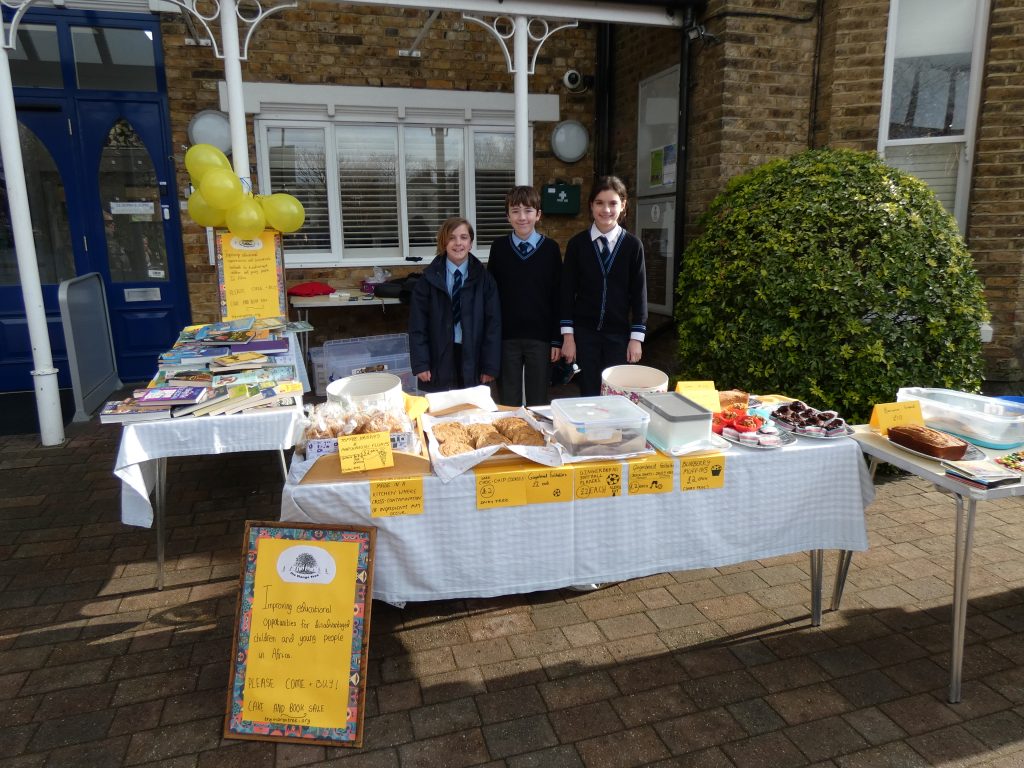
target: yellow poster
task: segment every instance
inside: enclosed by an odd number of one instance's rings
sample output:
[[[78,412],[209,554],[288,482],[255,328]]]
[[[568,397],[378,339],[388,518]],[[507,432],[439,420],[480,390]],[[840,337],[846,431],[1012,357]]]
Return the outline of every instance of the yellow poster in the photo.
[[[680,458],[680,491],[686,491],[723,488],[725,477],[726,457],[722,454],[707,454],[698,456],[685,456]]]
[[[574,465],[575,477],[575,498],[579,500],[614,497],[622,495],[622,463],[585,463]]]
[[[673,459],[653,458],[628,461],[628,494],[633,495],[665,493],[673,491],[674,463]]]
[[[217,240],[217,264],[222,320],[227,321],[241,317],[254,316],[260,318],[286,315],[284,271],[280,234],[273,230],[265,230],[258,238],[244,239],[230,233],[222,233]]]
[[[245,720],[264,721],[316,728],[343,728],[348,718],[349,676],[344,662],[351,654],[354,607],[353,583],[356,577],[360,545],[356,542],[263,538],[258,541],[242,711]]]
[[[375,432],[338,437],[338,444],[341,472],[358,472],[394,466],[394,456],[389,432]]]
[[[527,502],[531,504],[572,501],[573,489],[573,478],[571,470],[563,468],[539,468],[526,471],[526,480]]]
[[[526,475],[522,470],[507,472],[476,472],[477,509],[488,509],[498,507],[525,506],[527,502],[527,480]]]
[[[371,516],[375,518],[384,517],[394,517],[423,514],[424,507],[423,477],[409,477],[390,480],[379,480],[370,482],[370,496]]]

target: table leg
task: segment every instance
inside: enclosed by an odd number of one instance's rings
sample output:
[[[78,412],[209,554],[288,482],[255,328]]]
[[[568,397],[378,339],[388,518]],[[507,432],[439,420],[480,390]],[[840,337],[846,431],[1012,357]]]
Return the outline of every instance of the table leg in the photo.
[[[288,476],[288,468],[284,449],[280,449],[278,450],[281,469],[284,481],[287,482]]]
[[[162,590],[164,585],[165,540],[166,492],[166,483],[167,461],[166,457],[156,458],[156,479],[154,512],[157,542],[157,563],[156,590]]]
[[[869,472],[872,482],[874,482],[876,471],[878,466],[880,462],[877,457],[872,456],[869,461]]]
[[[962,669],[965,638],[967,605],[968,601],[971,553],[973,544],[973,532],[977,502],[973,499],[968,499],[965,519],[964,510],[964,499],[960,494],[956,494],[956,524],[954,568],[954,591],[952,611],[952,623],[953,627],[948,700],[951,704],[961,702]]]
[[[299,343],[300,350],[303,356],[303,364],[307,366],[309,361],[308,354],[308,337],[309,331],[306,331],[295,334]],[[298,310],[299,319],[308,323],[309,310],[300,308]]]
[[[810,551],[811,589],[812,587],[812,626],[817,627],[821,625],[822,611],[822,592],[823,570],[823,550],[818,549]]]
[[[831,610],[835,611],[839,610],[840,604],[844,589],[853,552],[849,550],[840,550],[839,559],[836,572],[831,606]]]

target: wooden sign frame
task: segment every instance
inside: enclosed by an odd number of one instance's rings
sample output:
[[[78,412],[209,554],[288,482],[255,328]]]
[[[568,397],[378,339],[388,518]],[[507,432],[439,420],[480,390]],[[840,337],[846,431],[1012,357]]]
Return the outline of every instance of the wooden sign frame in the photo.
[[[250,240],[237,237],[228,231],[220,231],[216,240],[217,271],[221,318],[225,321],[252,315],[259,317],[287,316],[282,237],[276,230],[267,229],[256,238]],[[227,264],[228,260],[232,262],[231,268]]]
[[[243,541],[239,596],[236,612],[223,736],[231,738],[356,747],[362,746],[371,612],[373,566],[376,528],[363,526],[247,521]],[[251,716],[263,706],[263,696],[269,698],[265,720]],[[330,601],[336,597],[347,616],[338,615]],[[351,642],[335,650],[339,633]],[[347,690],[347,699],[341,701],[331,692]],[[264,586],[264,595],[255,593],[258,578]],[[311,654],[317,659],[311,664],[301,662]],[[300,593],[302,598],[298,603],[289,602]],[[281,587],[272,597],[270,586]],[[356,551],[340,545],[356,544]],[[250,661],[256,669],[250,677]],[[333,714],[338,719],[325,724]],[[339,669],[348,671],[339,678]]]

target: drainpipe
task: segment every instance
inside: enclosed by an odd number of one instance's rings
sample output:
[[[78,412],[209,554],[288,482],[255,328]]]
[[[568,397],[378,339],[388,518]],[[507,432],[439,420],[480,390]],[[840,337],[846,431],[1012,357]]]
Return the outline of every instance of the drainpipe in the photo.
[[[613,159],[611,155],[611,132],[614,119],[614,87],[612,66],[613,56],[613,28],[611,24],[603,23],[599,25],[597,39],[597,55],[595,83],[595,106],[597,117],[595,144],[595,177],[612,174]]]
[[[672,308],[674,316],[676,293],[676,288],[681,270],[681,255],[684,243],[687,186],[688,174],[688,118],[690,106],[690,85],[691,75],[690,58],[692,42],[688,31],[695,23],[694,10],[689,6],[685,11],[684,22],[680,31],[681,41],[678,102],[677,148],[677,167],[675,205],[675,229],[674,236]]]

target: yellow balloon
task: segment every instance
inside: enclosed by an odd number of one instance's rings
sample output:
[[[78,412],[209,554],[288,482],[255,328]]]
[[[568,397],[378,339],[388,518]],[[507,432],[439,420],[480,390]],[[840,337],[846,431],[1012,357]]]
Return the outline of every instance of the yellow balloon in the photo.
[[[304,222],[305,213],[301,202],[291,194],[277,193],[263,200],[263,208],[266,214],[267,221],[271,227],[285,233],[293,232],[299,229]]]
[[[246,198],[226,212],[226,222],[229,229],[234,235],[246,239],[254,238],[264,231],[266,224],[265,215],[260,205],[254,200],[250,198]]]
[[[206,172],[199,187],[205,201],[211,206],[225,211],[233,208],[244,198],[244,194],[241,182],[231,169],[213,168]]]
[[[232,170],[230,163],[222,151],[210,144],[198,144],[190,147],[185,156],[185,164],[193,184],[198,185],[209,170],[217,168]]]
[[[204,227],[223,227],[225,223],[225,215],[224,211],[210,206],[203,197],[199,190],[195,190],[188,199],[188,212],[194,222]]]

